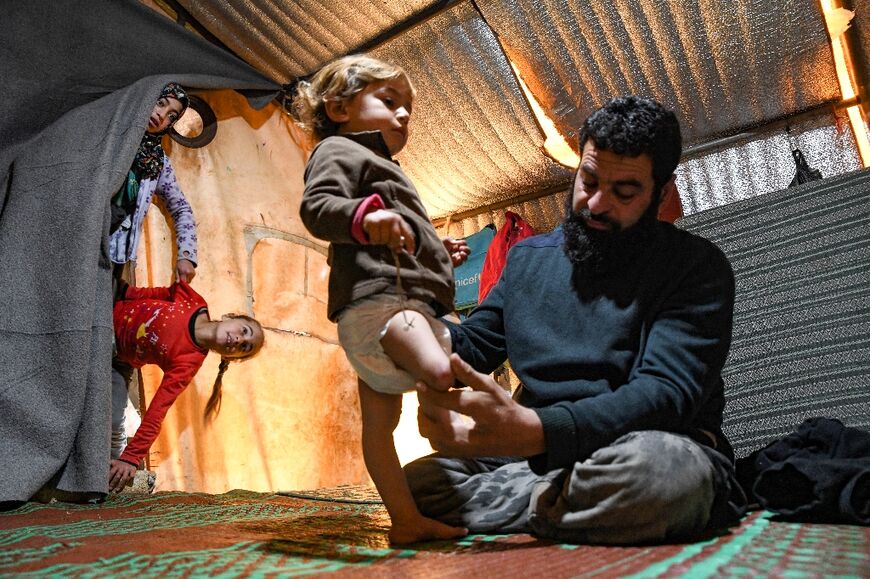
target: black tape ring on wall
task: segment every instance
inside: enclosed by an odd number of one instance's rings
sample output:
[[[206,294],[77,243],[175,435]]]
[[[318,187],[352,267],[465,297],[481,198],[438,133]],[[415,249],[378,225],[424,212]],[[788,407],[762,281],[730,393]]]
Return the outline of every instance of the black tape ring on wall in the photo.
[[[191,137],[184,136],[177,132],[174,128],[170,129],[169,136],[176,142],[183,146],[190,148],[200,148],[205,146],[213,140],[217,131],[217,121],[215,113],[209,105],[200,97],[193,95],[189,95],[189,107],[198,113],[202,121],[202,129],[199,134]]]

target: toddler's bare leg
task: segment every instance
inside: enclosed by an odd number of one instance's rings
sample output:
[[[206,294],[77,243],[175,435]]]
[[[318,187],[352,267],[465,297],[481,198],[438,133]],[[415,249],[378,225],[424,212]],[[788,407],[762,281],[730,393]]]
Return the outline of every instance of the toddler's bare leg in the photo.
[[[448,355],[442,348],[427,320],[421,313],[411,310],[405,310],[394,315],[391,319],[386,333],[381,340],[381,344],[386,354],[393,360],[396,365],[409,373],[416,379],[422,381],[432,388],[443,391],[449,389],[455,381],[451,368]]]
[[[369,473],[383,500],[391,519],[392,525],[389,535],[391,543],[400,544],[433,539],[446,539],[464,536],[468,532],[461,528],[449,526],[434,520],[423,517],[419,512],[414,501],[394,447],[392,435],[400,416],[402,399],[400,395],[393,395],[376,392],[360,379],[358,385],[363,427],[362,436],[364,460]]]

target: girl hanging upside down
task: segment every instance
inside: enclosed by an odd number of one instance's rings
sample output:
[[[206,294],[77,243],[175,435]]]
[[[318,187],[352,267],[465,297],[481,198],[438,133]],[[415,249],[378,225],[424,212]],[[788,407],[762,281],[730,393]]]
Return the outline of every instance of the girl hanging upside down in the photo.
[[[169,408],[197,373],[210,350],[222,356],[218,374],[203,416],[208,419],[219,412],[223,374],[231,361],[247,359],[256,354],[264,343],[264,333],[260,323],[246,315],[226,314],[218,322],[210,319],[205,301],[183,280],[167,288],[140,288],[123,285],[113,311],[116,350],[112,371],[112,450],[109,483],[109,491],[119,491],[132,482],[136,469],[159,433],[162,422]],[[152,400],[134,437],[125,448],[124,414],[127,398],[127,390],[134,368],[156,363],[164,373],[162,381]]]

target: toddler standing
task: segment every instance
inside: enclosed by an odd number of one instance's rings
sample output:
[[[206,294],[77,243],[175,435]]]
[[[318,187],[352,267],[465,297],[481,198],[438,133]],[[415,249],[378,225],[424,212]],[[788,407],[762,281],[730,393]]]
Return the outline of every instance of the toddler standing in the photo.
[[[439,238],[412,183],[392,157],[405,147],[415,91],[403,69],[364,55],[352,55],[327,64],[308,82],[300,83],[293,109],[300,123],[318,142],[305,169],[305,187],[300,213],[305,226],[316,237],[330,241],[328,317],[338,323],[339,340],[359,378],[359,392],[363,425],[363,452],[366,465],[393,522],[388,538],[395,544],[463,536],[467,531],[422,516],[414,503],[391,438],[401,411],[401,393],[413,390],[417,380],[439,390],[448,390],[455,380],[449,363],[450,337],[446,327],[436,318],[453,310],[454,286],[452,267],[463,262],[469,253],[465,242]]]

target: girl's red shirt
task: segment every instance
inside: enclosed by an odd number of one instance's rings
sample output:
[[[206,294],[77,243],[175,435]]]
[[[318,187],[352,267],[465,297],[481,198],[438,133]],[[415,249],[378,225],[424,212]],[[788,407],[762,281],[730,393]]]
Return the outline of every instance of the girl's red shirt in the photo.
[[[206,301],[185,282],[180,281],[167,288],[147,288],[127,287],[123,297],[115,303],[113,312],[117,359],[138,368],[146,364],[156,364],[164,373],[162,381],[148,407],[138,430],[119,459],[138,465],[157,437],[166,413],[200,368],[208,352],[195,342],[193,332],[194,319],[203,311],[208,315]]]

